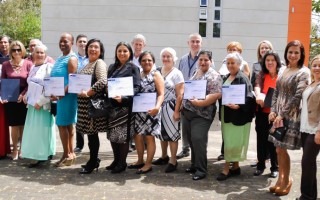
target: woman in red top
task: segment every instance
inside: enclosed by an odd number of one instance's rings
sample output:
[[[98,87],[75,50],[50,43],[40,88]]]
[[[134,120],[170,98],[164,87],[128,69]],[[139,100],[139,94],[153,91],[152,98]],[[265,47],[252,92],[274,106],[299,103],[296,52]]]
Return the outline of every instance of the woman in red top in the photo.
[[[2,68],[1,79],[20,79],[20,87],[19,96],[17,102],[9,102],[5,99],[0,100],[0,103],[4,104],[5,110],[5,114],[8,120],[8,125],[11,126],[11,134],[13,146],[12,159],[17,160],[19,155],[18,150],[18,144],[21,140],[27,111],[26,105],[22,101],[25,94],[27,90],[27,78],[30,70],[33,64],[31,62],[24,59],[26,52],[24,45],[19,41],[13,41],[10,45],[9,50],[10,60],[3,63]]]
[[[258,106],[256,113],[256,122],[255,120],[256,127],[255,127],[257,134],[257,155],[258,161],[256,171],[254,172],[254,176],[259,176],[263,174],[265,167],[266,169],[265,162],[270,154],[271,166],[271,172],[270,177],[274,178],[278,176],[278,168],[277,155],[274,144],[268,141],[269,130],[270,128],[268,117],[270,110],[270,105],[265,105],[265,99],[269,99],[271,102],[272,92],[267,95],[269,88],[276,88],[276,81],[281,64],[279,56],[276,52],[269,51],[265,53],[265,54],[261,62],[262,69],[257,76],[254,89],[256,96],[256,102]]]

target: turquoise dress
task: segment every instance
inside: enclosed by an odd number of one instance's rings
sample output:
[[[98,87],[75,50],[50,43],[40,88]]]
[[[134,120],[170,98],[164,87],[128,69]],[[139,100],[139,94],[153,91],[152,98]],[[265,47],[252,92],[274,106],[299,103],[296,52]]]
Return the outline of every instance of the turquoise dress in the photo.
[[[76,123],[77,115],[77,94],[74,94],[66,93],[64,97],[57,101],[57,107],[56,124],[59,126],[65,126],[69,125],[74,124]],[[64,86],[68,85],[68,62],[71,57],[74,56],[76,57],[76,54],[72,53],[66,56],[60,56],[56,61],[51,72],[51,77],[64,77]]]

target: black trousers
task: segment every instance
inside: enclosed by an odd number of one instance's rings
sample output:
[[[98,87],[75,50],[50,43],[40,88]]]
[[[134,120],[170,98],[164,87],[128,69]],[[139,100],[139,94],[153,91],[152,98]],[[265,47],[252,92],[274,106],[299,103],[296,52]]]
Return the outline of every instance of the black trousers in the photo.
[[[90,169],[95,168],[97,163],[98,154],[100,145],[99,137],[98,134],[90,134],[92,135],[88,135],[88,144],[90,152],[90,158],[88,162],[87,163],[87,167]]]
[[[276,149],[273,143],[268,141],[269,132],[270,126],[268,119],[268,113],[265,113],[261,111],[257,111],[259,112],[256,112],[256,118],[255,122],[256,126],[255,128],[257,135],[257,156],[258,160],[257,167],[258,170],[264,170],[266,167],[265,162],[269,157],[271,162],[271,166],[270,170],[273,171],[278,171],[278,165]]]
[[[82,149],[83,149],[84,145],[84,134],[79,131],[76,130],[76,147]]]
[[[313,200],[317,199],[317,162],[316,160],[319,153],[320,147],[320,145],[316,144],[314,141],[315,134],[302,133],[302,145],[303,149],[302,164],[301,162],[302,168],[301,183],[300,187],[301,193],[300,199],[303,200]]]

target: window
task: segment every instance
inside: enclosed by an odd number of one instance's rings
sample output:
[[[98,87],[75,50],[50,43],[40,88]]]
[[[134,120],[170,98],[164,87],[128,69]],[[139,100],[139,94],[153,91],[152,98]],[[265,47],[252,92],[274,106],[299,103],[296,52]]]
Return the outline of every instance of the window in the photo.
[[[208,1],[206,0],[200,0],[200,7],[207,7],[208,5]]]
[[[213,37],[215,38],[219,38],[220,36],[221,27],[221,23],[213,23]]]
[[[199,14],[199,19],[202,20],[206,20],[207,18],[207,9],[200,9]]]
[[[199,25],[199,33],[202,37],[206,37],[206,33],[207,25],[206,21],[201,22],[200,20]]]
[[[214,20],[218,20],[219,22],[220,18],[220,10],[214,10]]]
[[[221,7],[221,0],[215,0],[215,7]]]

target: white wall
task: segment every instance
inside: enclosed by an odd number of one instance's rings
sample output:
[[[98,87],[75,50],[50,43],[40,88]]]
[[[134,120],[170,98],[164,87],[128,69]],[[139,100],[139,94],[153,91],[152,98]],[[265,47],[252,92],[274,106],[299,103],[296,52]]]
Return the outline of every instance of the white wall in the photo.
[[[114,54],[114,48],[119,41],[126,41],[130,42],[133,36],[138,33],[145,35],[147,39],[147,49],[152,51],[159,59],[159,53],[162,48],[169,46],[175,48],[179,57],[188,52],[187,45],[188,34],[198,32],[199,14],[199,0],[161,0],[157,1],[145,0],[118,0],[114,1],[108,0],[42,0],[42,40],[49,48],[49,54],[55,58],[60,54],[58,46],[58,41],[62,32],[71,32],[75,36],[80,33],[86,34],[90,38],[95,37],[101,39],[105,45],[106,51],[105,59],[108,65],[113,62]],[[226,54],[226,44],[230,41],[235,40],[241,42],[244,48],[243,57],[251,64],[256,61],[256,48],[259,41],[266,39],[271,41],[276,49],[282,57],[283,51],[287,41],[288,10],[289,0],[270,0],[266,1],[254,0],[222,0],[221,19],[222,23],[221,38],[212,38],[212,22],[213,6],[214,0],[209,0],[208,13],[207,37],[203,39],[203,48],[208,49],[213,51],[216,66],[219,67]],[[160,62],[157,58],[157,64],[160,65]]]

